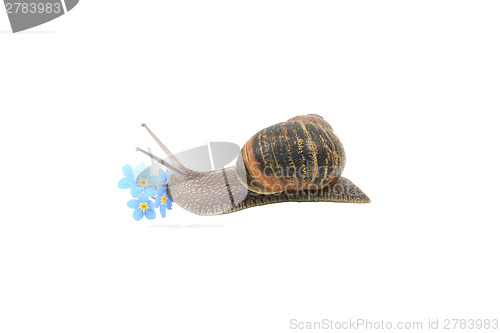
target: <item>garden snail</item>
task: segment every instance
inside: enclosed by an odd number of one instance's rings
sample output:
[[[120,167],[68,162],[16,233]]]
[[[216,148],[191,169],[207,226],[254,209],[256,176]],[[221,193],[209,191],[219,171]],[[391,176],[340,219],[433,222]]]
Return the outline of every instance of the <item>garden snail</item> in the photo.
[[[345,154],[343,146],[328,123],[320,115],[310,114],[292,118],[287,121],[265,128],[254,135],[242,148],[235,165],[219,170],[207,172],[199,172],[185,168],[144,123],[143,125],[167,155],[169,162],[139,148],[137,149],[167,167],[172,173],[167,183],[169,196],[182,208],[199,215],[217,215],[234,212],[247,208],[273,203],[294,201],[299,202],[325,201],[332,202],[369,203],[370,199],[355,185],[341,175],[345,165]]]

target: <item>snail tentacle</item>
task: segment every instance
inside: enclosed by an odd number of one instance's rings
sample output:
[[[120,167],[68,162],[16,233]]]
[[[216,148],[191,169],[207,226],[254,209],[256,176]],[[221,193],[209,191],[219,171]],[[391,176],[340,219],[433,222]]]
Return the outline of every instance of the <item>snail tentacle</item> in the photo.
[[[165,166],[170,171],[175,174],[185,174],[188,169],[184,168],[179,168],[168,162],[163,159],[160,158],[153,154],[142,149],[138,147],[135,150],[141,152]]]
[[[178,160],[171,152],[161,141],[149,128],[144,122],[142,125],[149,133],[162,149],[166,154],[168,158],[176,168],[181,169],[186,169],[184,165],[181,164]]]

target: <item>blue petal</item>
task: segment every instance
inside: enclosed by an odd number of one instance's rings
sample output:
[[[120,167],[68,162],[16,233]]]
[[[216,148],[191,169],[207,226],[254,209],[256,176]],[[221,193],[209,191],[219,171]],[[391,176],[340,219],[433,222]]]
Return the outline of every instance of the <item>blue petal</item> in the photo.
[[[154,207],[154,205],[152,201],[148,199],[148,200],[145,201],[145,202],[148,206],[149,208],[147,209]]]
[[[136,199],[132,199],[127,202],[127,206],[133,209],[137,209],[139,207],[140,203],[140,201]]]
[[[155,218],[156,216],[156,214],[154,210],[148,208],[145,212],[145,214],[146,218],[150,220]]]
[[[132,196],[132,197],[137,198],[142,191],[142,188],[136,185],[135,185],[130,188],[130,192]]]
[[[127,182],[126,178],[122,178],[118,183],[118,187],[121,189],[126,189],[130,188],[130,184]]]
[[[162,169],[159,170],[160,176],[165,184],[166,183],[167,183],[169,176],[170,178],[171,172],[168,170],[165,171]]]
[[[164,218],[166,215],[166,207],[165,205],[161,205],[159,211],[160,209],[161,216]]]
[[[147,196],[148,197],[152,197],[156,196],[156,192],[157,193],[155,189],[148,188],[144,188],[144,192]]]
[[[150,167],[145,167],[144,165],[145,168],[137,170],[136,168],[136,178],[146,178],[150,177],[151,173],[151,171]]]
[[[134,171],[135,175],[139,175],[143,170],[147,168],[145,164],[144,163],[140,163],[140,164],[136,166]]]
[[[158,176],[150,176],[148,180],[148,183],[152,185],[160,185],[162,182],[162,178],[161,178]]]
[[[159,196],[157,196],[155,200],[155,208],[158,208],[161,204],[161,197]]]
[[[168,210],[171,210],[172,208],[172,201],[169,199],[168,198],[165,205]]]
[[[148,200],[149,202],[149,197],[146,193],[142,192],[143,193],[139,193],[138,198],[139,201],[143,203],[147,203]]]
[[[157,195],[161,197],[161,196],[166,195],[166,188],[162,187],[159,187],[157,191]]]
[[[132,175],[133,177],[133,169],[130,165],[126,165],[122,168],[124,176]]]
[[[127,174],[125,178],[128,183],[132,185],[136,185],[136,181],[134,175],[132,174]]]
[[[138,208],[139,209],[135,209],[133,213],[133,218],[137,221],[141,220],[143,217],[145,213],[144,212],[144,211]]]

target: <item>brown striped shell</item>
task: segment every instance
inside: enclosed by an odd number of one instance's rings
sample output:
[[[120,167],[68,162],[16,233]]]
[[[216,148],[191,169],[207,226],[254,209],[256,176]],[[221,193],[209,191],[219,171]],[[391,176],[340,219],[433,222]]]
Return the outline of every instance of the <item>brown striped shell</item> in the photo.
[[[302,190],[315,190],[323,188],[340,178],[345,165],[345,151],[339,139],[333,132],[332,127],[319,115],[309,114],[311,115],[298,116],[266,128],[255,134],[243,147],[236,164],[237,175],[244,186],[253,192],[263,194]]]

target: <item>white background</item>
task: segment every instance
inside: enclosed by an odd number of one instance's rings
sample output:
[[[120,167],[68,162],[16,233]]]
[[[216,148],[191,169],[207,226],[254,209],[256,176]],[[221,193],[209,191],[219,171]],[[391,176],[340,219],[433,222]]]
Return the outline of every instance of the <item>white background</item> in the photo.
[[[0,244],[0,332],[293,332],[289,320],[309,321],[365,318],[374,321],[424,321],[439,318],[496,318],[500,317],[499,226],[498,199],[499,195],[498,116],[500,109],[500,3],[496,1],[163,1],[82,1],[67,15],[23,33],[12,35],[6,14],[0,14],[1,205]],[[213,141],[228,141],[242,144],[258,130],[291,117],[316,112],[330,122],[347,151],[346,175],[372,198],[372,204],[288,203],[259,207],[224,216],[198,217],[175,205],[165,219],[134,221],[126,204],[130,193],[117,187],[123,165],[149,161],[134,150],[136,146],[158,148],[140,125],[146,121],[175,153]]]

